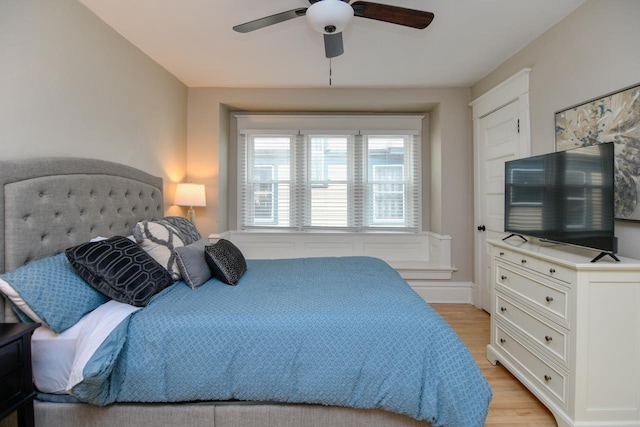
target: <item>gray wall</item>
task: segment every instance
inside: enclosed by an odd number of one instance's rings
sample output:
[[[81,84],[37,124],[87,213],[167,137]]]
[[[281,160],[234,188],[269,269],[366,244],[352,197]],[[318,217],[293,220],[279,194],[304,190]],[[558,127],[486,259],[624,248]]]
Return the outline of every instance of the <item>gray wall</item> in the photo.
[[[554,112],[640,82],[640,0],[589,0],[580,7],[473,86],[471,90],[473,100],[524,67],[531,67],[530,84],[531,131],[532,155],[555,151]],[[616,233],[619,239],[619,253],[625,256],[640,258],[640,222],[616,221]]]
[[[90,157],[128,164],[164,178],[167,197],[164,204],[169,209],[175,187],[171,183],[182,180],[186,173],[187,87],[122,37],[76,0],[0,0],[0,159],[7,160],[33,157],[56,156]]]

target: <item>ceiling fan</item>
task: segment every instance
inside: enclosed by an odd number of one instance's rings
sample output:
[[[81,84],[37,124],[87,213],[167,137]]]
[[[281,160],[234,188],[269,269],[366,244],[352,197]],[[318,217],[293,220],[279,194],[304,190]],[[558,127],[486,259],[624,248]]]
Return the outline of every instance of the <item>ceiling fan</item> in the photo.
[[[344,51],[342,33],[354,16],[420,29],[426,28],[434,18],[434,14],[429,12],[382,4],[365,1],[359,1],[349,4],[349,0],[308,0],[312,4],[307,8],[299,8],[265,17],[241,24],[233,27],[236,32],[245,33],[302,16],[306,16],[312,28],[324,35],[325,53],[327,58],[332,58],[341,55]]]

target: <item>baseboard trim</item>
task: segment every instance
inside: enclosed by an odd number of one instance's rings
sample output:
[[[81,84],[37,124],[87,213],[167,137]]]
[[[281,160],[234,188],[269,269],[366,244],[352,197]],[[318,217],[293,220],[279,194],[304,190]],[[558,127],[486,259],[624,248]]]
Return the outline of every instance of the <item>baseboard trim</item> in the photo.
[[[444,282],[432,281],[425,283],[417,283],[410,280],[407,280],[412,289],[428,303],[449,303],[470,304],[472,301],[472,284],[469,282]]]

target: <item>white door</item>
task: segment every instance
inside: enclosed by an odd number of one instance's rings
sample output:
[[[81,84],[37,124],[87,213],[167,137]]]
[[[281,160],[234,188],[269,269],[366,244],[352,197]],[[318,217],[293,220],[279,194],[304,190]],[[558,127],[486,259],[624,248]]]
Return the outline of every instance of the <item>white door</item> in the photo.
[[[479,119],[477,136],[478,140],[476,147],[478,164],[477,203],[478,218],[476,246],[479,287],[480,307],[489,312],[491,307],[490,269],[491,260],[487,250],[486,239],[498,239],[504,236],[503,228],[504,214],[504,162],[521,156],[520,141],[520,109],[518,99],[507,105]]]

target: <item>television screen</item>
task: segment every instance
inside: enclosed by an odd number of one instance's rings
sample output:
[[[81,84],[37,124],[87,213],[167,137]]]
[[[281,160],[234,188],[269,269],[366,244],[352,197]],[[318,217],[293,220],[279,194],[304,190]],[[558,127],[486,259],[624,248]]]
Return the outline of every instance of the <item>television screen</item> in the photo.
[[[587,247],[613,253],[617,252],[614,228],[614,148],[612,143],[600,144],[509,161],[505,163],[505,213],[504,228],[506,232],[533,237],[556,242]]]

